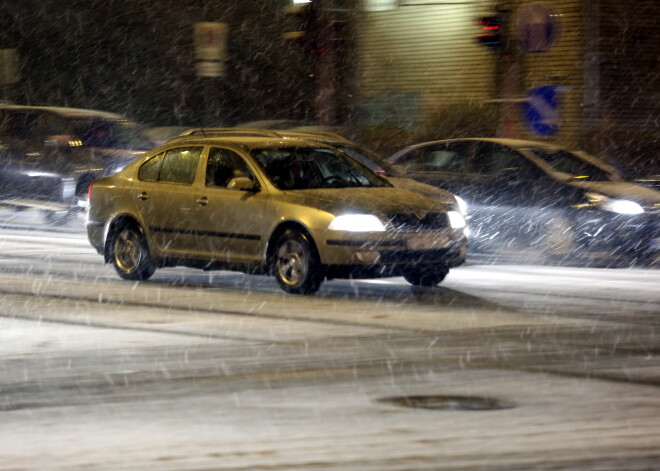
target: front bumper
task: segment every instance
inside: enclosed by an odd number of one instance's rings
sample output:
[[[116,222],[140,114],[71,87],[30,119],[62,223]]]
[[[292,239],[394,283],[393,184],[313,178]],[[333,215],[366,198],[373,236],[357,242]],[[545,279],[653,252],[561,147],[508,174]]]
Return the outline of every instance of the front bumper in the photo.
[[[368,234],[342,233],[328,234],[319,248],[322,262],[327,268],[328,277],[359,277],[398,276],[406,269],[412,266],[421,266],[451,268],[464,264],[467,253],[467,240],[462,230],[449,229],[441,231],[401,231],[394,234],[388,233]]]

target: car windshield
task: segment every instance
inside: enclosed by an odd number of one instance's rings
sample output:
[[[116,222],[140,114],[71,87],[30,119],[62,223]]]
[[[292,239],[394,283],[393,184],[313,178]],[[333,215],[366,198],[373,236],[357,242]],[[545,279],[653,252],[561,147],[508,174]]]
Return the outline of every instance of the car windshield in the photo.
[[[90,119],[77,118],[71,120],[70,123],[77,136],[80,137],[83,146],[90,147],[100,147],[122,149],[149,150],[156,145],[143,134],[141,129],[137,124],[127,121],[94,118]]]
[[[551,166],[553,170],[568,174],[574,179],[596,181],[607,181],[612,180],[612,176],[604,170],[572,153],[564,150],[560,150],[539,148],[530,148],[529,150],[542,159]]]
[[[363,187],[377,187],[390,186],[386,181],[355,160],[350,158],[339,150],[328,148],[294,147],[272,148],[254,150],[252,154],[263,167],[267,176],[276,187],[283,190],[292,190],[330,188]]]
[[[333,146],[341,150],[349,155],[374,172],[388,176],[401,176],[397,170],[383,158],[377,154],[364,148],[352,145],[333,144]]]

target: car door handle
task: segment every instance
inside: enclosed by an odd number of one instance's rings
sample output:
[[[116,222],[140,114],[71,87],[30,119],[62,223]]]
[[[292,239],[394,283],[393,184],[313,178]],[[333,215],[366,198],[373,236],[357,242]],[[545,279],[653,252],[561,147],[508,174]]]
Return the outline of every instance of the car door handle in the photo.
[[[144,201],[148,199],[149,199],[149,195],[145,192],[142,192],[136,197],[140,200]]]
[[[197,200],[197,204],[198,204],[202,206],[206,206],[208,203],[208,199],[207,197],[203,197]]]

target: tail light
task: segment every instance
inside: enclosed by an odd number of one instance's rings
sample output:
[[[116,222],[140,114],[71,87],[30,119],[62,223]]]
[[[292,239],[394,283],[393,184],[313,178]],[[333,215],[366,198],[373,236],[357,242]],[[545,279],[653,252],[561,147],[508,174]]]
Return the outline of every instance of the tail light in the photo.
[[[95,180],[94,180],[89,184],[87,194],[88,205],[91,200],[92,190],[92,188],[95,182]]]

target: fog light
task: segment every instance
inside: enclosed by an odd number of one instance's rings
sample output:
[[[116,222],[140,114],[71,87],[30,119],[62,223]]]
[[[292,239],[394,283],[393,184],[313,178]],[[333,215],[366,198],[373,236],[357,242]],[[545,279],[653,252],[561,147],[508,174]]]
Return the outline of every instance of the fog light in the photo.
[[[381,255],[377,252],[372,251],[368,252],[357,252],[356,255],[357,259],[361,262],[366,263],[371,263],[371,264],[375,263],[379,260],[380,256]]]

